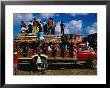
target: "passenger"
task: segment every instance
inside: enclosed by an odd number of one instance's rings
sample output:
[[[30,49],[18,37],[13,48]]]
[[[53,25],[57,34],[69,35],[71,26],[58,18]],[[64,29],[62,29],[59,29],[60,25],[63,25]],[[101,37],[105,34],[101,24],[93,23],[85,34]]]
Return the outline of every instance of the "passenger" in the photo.
[[[45,35],[43,31],[41,29],[38,33],[38,37],[39,47],[41,46],[43,41],[44,41],[45,37]]]
[[[60,25],[61,29],[61,34],[64,34],[64,30],[65,24],[64,26],[63,22],[62,20]]]
[[[38,33],[39,29],[38,24],[38,20],[37,22],[35,17],[33,23],[34,31],[34,35],[36,35]]]
[[[88,48],[89,46],[89,42],[87,40],[86,44]]]
[[[28,25],[28,33],[32,33],[33,27],[32,21],[30,21],[30,23]]]
[[[77,47],[78,46],[74,45],[73,54],[73,55],[76,59],[77,55]]]
[[[43,25],[44,32],[46,35],[48,31],[47,30],[47,24],[46,20],[44,20]]]
[[[16,51],[14,54],[14,66],[13,64],[14,68],[14,72],[13,70],[15,76],[18,69],[18,55]]]
[[[52,51],[50,44],[48,47],[48,51]]]
[[[43,63],[41,59],[41,55],[42,54],[38,53],[37,65],[37,69],[40,70],[42,70],[42,65]]]
[[[56,55],[56,48],[54,43],[52,46],[52,56],[55,57]]]
[[[52,34],[55,34],[55,25],[56,27],[54,20],[53,23],[53,27]]]
[[[61,56],[64,57],[64,55],[65,47],[63,43],[61,46]]]
[[[43,25],[41,20],[38,25],[39,25],[39,31],[43,31]]]
[[[56,45],[56,50],[59,51],[60,49],[59,48],[59,44]]]
[[[21,33],[27,33],[26,24],[24,21],[21,21]]]
[[[83,51],[83,47],[81,46],[79,47],[80,51]]]
[[[49,30],[51,30],[51,34],[54,34],[55,33],[54,22],[52,18],[49,18],[48,25]]]
[[[65,50],[68,51],[68,47],[69,46],[65,45]]]

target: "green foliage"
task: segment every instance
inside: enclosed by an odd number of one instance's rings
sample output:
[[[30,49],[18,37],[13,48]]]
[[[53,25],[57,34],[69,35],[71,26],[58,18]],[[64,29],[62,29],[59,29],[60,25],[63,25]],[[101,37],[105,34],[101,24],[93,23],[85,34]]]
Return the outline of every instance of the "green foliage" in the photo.
[[[74,37],[74,35],[70,34],[65,34],[63,35],[62,36],[62,42],[66,43],[70,42],[68,41]]]

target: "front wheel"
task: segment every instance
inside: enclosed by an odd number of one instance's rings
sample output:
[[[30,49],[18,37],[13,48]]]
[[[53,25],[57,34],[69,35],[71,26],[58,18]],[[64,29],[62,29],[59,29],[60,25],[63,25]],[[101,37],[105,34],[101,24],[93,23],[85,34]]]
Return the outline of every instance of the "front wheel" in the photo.
[[[90,58],[92,59],[88,59],[86,65],[87,68],[92,69],[96,69],[97,67],[97,59],[95,58]]]
[[[97,61],[94,57],[91,61],[90,66],[92,69],[96,69],[97,67]]]

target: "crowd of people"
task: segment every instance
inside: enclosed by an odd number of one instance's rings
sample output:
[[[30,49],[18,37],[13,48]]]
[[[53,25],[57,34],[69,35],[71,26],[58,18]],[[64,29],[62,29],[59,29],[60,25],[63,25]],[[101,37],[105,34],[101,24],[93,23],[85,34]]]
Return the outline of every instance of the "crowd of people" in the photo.
[[[21,33],[25,33],[26,34],[30,33],[34,33],[34,35],[37,35],[37,39],[36,40],[38,43],[38,47],[39,47],[38,51],[40,52],[42,44],[45,38],[45,35],[51,34],[52,35],[56,34],[55,33],[55,26],[56,28],[55,23],[53,19],[54,18],[50,18],[47,20],[42,21],[44,22],[40,21],[42,20],[38,21],[36,19],[35,17],[32,22],[32,19],[27,26],[26,23],[23,21],[21,21]],[[64,30],[65,24],[64,26],[63,22],[62,20],[60,24],[61,30],[61,34],[64,34]]]
[[[47,35],[50,34],[54,35],[55,33],[55,28],[56,26],[53,18],[49,18],[48,20],[44,20],[43,22],[41,21],[37,21],[35,17],[32,21],[31,19],[29,23],[26,27],[26,23],[23,21],[21,21],[21,33],[33,33],[34,31],[34,35],[39,34],[37,33],[42,32]],[[60,26],[61,30],[61,34],[64,34],[64,29],[65,25],[64,25],[63,21],[61,21]]]

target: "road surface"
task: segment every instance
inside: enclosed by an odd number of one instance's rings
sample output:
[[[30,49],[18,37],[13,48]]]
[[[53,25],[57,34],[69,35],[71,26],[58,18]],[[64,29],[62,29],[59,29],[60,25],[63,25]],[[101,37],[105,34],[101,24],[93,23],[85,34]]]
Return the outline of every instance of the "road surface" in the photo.
[[[18,70],[16,75],[97,75],[97,69],[89,69],[83,65],[71,64],[55,64],[53,65],[49,65],[48,69],[42,72],[38,71],[32,71],[28,66],[24,65],[20,66],[19,70]]]

